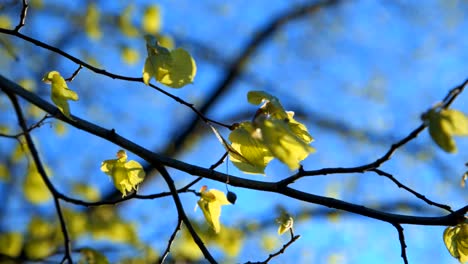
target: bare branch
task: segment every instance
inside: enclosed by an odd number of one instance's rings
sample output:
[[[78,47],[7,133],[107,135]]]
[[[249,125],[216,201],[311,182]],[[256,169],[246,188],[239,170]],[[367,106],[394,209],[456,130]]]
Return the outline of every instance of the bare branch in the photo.
[[[468,210],[468,205],[452,213],[443,216],[435,217],[424,217],[387,213],[344,201],[303,192],[286,186],[281,182],[266,182],[247,179],[225,174],[220,172],[197,166],[157,154],[146,149],[117,134],[114,129],[108,130],[80,118],[73,117],[77,121],[73,122],[63,116],[58,116],[57,118],[75,127],[102,138],[132,152],[150,163],[171,167],[195,176],[199,176],[205,178],[224,183],[229,179],[230,185],[239,187],[268,192],[274,192],[294,199],[325,206],[353,213],[391,223],[394,222],[404,224],[429,225],[445,226],[452,225],[456,225]],[[39,107],[45,111],[51,113],[58,111],[56,107],[0,75],[0,88],[5,91],[14,93],[20,96]],[[172,194],[176,194],[177,192],[171,180],[169,187]],[[166,174],[166,178],[171,179]],[[180,202],[177,195],[177,200]]]
[[[182,222],[180,218],[179,218],[175,229],[174,230],[168,242],[168,244],[164,252],[161,256],[159,260],[158,259],[158,263],[164,263],[164,262],[170,251],[170,249],[172,244],[175,239],[176,235],[181,228]]]
[[[286,249],[293,243],[298,239],[300,238],[300,235],[294,235],[292,228],[289,228],[291,237],[289,241],[285,244],[283,245],[281,249],[274,253],[270,254],[266,260],[259,262],[248,262],[245,264],[251,264],[256,263],[261,264],[265,264],[272,260],[275,257],[281,254],[283,254]]]
[[[19,32],[19,31],[25,24],[25,22],[29,5],[27,0],[23,0],[23,5],[22,10],[20,16],[20,20],[18,24],[15,28],[14,31]]]
[[[379,169],[373,169],[369,171],[372,171],[380,175],[388,178],[396,184],[399,188],[403,188],[417,197],[430,205],[436,206],[450,212],[454,212],[453,211],[450,206],[434,202],[428,199],[423,195],[406,186],[400,182],[392,175],[386,172]]]
[[[32,156],[37,169],[42,179],[53,196],[54,202],[59,220],[64,240],[65,254],[62,263],[66,261],[70,264],[74,263],[73,262],[71,256],[71,244],[64,217],[63,216],[59,202],[58,193],[55,188],[50,181],[47,175],[43,166],[36,148],[29,133],[22,111],[18,101],[16,95],[10,92],[6,92],[12,103],[14,107],[20,127],[22,128],[28,147]]]
[[[74,79],[78,74],[83,67],[81,64],[80,64],[76,71],[68,78],[66,79],[65,80],[69,82],[72,82]]]
[[[392,223],[393,226],[397,229],[399,237],[399,241],[401,246],[401,257],[402,257],[405,264],[408,264],[408,258],[407,260],[406,250],[407,246],[405,242],[404,231],[401,225],[396,223]]]

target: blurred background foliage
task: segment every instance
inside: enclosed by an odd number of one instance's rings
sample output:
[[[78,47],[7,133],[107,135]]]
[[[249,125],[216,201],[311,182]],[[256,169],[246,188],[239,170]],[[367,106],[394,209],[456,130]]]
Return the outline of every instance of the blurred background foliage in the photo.
[[[468,37],[466,33],[468,2],[460,0],[400,1],[334,1],[318,10],[307,10],[315,1],[188,1],[59,1],[31,0],[23,33],[55,47],[109,72],[134,77],[140,77],[146,55],[144,34],[154,34],[166,48],[184,47],[197,61],[197,74],[194,84],[178,90],[164,89],[203,110],[208,117],[227,124],[252,119],[256,109],[247,103],[246,94],[249,90],[264,90],[280,98],[285,108],[296,112],[297,119],[306,124],[315,140],[312,145],[318,151],[303,162],[305,169],[362,165],[377,159],[394,143],[420,124],[420,115],[466,79]],[[186,211],[213,254],[224,262],[262,261],[290,238],[277,235],[275,218],[285,209],[295,218],[295,233],[302,237],[274,261],[295,263],[401,263],[398,235],[392,226],[366,218],[285,198],[278,195],[230,187],[239,196],[236,205],[223,207],[222,230],[217,236],[205,225],[202,212],[192,210],[198,199],[193,193],[180,194]],[[68,86],[80,94],[80,101],[70,103],[73,114],[108,129],[112,128],[125,137],[154,151],[205,167],[212,166],[225,152],[207,125],[190,126],[196,116],[190,109],[142,84],[115,80],[83,69]],[[50,194],[39,176],[22,137],[6,137],[18,135],[20,129],[8,98],[2,95],[0,99],[0,227],[0,254],[24,259],[46,259],[53,263],[63,256],[63,239]],[[114,205],[89,208],[65,203],[65,216],[75,252],[88,256],[105,255],[111,263],[148,263],[158,259],[177,223],[177,213],[170,197],[151,200],[134,199]],[[87,201],[115,198],[113,183],[99,170],[100,162],[114,155],[118,147],[54,119],[47,118],[31,131],[54,185],[64,194]],[[451,155],[439,150],[426,132],[402,148],[382,167],[405,184],[433,200],[458,208],[467,204],[466,191],[458,184],[466,168],[468,140],[457,140],[459,154]],[[433,216],[446,213],[422,202],[384,178],[366,174],[332,175],[302,179],[292,186],[303,191],[344,200],[388,212]],[[78,66],[62,56],[12,36],[0,35],[0,73],[49,101],[49,87],[40,81],[45,72],[58,69],[64,77],[71,76]],[[449,263],[453,261],[443,245],[441,227],[404,226],[410,263]],[[203,257],[183,226],[168,256],[171,262],[200,261]],[[286,166],[274,161],[267,168],[265,177],[242,174],[231,165],[217,167],[220,171],[258,180],[276,181],[293,174]],[[0,28],[12,28],[17,25],[22,6],[19,0],[0,1]],[[139,194],[152,194],[167,191],[167,187],[157,176],[140,187]],[[30,126],[38,123],[46,114],[38,108],[22,100]],[[169,170],[179,188],[193,180],[193,176],[174,170]],[[203,179],[193,187],[196,191],[203,185],[225,191],[225,185]],[[468,112],[466,92],[454,104],[455,108]],[[280,19],[305,10],[294,18]],[[229,131],[220,130],[226,136]]]

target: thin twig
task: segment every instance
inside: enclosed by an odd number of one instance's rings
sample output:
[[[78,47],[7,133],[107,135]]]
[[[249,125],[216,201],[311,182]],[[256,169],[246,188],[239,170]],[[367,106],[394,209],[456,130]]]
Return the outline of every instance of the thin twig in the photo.
[[[128,150],[149,162],[161,164],[192,175],[201,177],[223,183],[229,178],[230,185],[246,189],[277,193],[297,200],[329,207],[361,215],[367,217],[387,222],[395,222],[403,224],[409,224],[441,226],[456,225],[463,216],[468,210],[468,206],[463,207],[452,213],[445,215],[433,217],[425,217],[388,213],[376,210],[360,205],[351,203],[337,199],[330,198],[303,192],[287,186],[281,185],[281,182],[268,182],[233,176],[220,172],[206,168],[190,164],[168,157],[155,153],[121,136],[112,130],[106,129],[97,125],[74,116],[77,121],[73,122],[64,117],[58,116],[57,118],[77,128],[113,143],[122,148]],[[0,73],[0,88],[6,92],[10,92],[18,95],[42,109],[46,112],[51,113],[58,111],[56,107],[48,102],[11,81],[5,78]],[[170,189],[171,193],[175,193],[175,189]]]
[[[275,257],[279,255],[284,253],[287,248],[298,239],[300,238],[300,235],[294,235],[292,228],[289,228],[291,237],[289,241],[285,244],[283,245],[281,249],[276,252],[269,255],[264,261],[256,262],[246,262],[246,264],[255,264],[253,263],[260,264],[265,264],[272,260]]]
[[[49,191],[52,193],[58,217],[60,222],[61,230],[63,235],[64,241],[65,254],[62,263],[66,260],[69,264],[73,263],[71,255],[71,244],[66,226],[65,220],[62,213],[59,202],[58,193],[57,191],[50,181],[44,168],[34,143],[33,142],[29,132],[20,106],[16,96],[10,92],[6,92],[11,101],[14,107],[19,124],[23,131],[26,141],[27,145],[32,156],[37,170],[41,176]]]
[[[23,0],[23,7],[20,16],[20,20],[18,24],[15,28],[14,31],[19,32],[19,31],[25,24],[25,22],[29,5],[27,0]]]
[[[406,190],[425,202],[430,205],[436,206],[440,208],[448,211],[452,213],[453,213],[453,211],[450,206],[434,202],[430,200],[423,195],[406,186],[400,182],[392,175],[386,172],[379,169],[373,169],[369,170],[372,171],[380,175],[388,178],[395,183],[398,187]]]
[[[83,67],[81,64],[80,64],[76,71],[68,78],[64,80],[67,80],[65,81],[72,82],[74,79],[78,74]]]
[[[286,186],[305,176],[315,176],[331,174],[363,173],[379,167],[385,162],[389,160],[394,153],[401,147],[409,142],[418,136],[427,126],[424,122],[405,137],[399,141],[391,145],[391,146],[387,152],[379,158],[372,162],[371,163],[359,166],[343,168],[344,167],[326,168],[315,170],[307,171],[303,170],[299,170],[297,173],[278,182],[278,184],[282,186]],[[442,108],[448,108],[458,96],[462,93],[464,89],[468,84],[468,79],[461,84],[450,90],[446,97],[442,100]]]
[[[178,232],[181,228],[182,222],[183,221],[179,218],[175,229],[174,230],[169,240],[166,248],[164,252],[158,261],[160,264],[164,263],[170,251],[171,246]]]
[[[33,125],[28,128],[27,131],[27,132],[31,132],[34,129],[42,126],[43,125],[45,120],[52,117],[52,116],[49,115],[47,113],[46,115]],[[0,137],[13,138],[18,138],[23,135],[24,135],[24,132],[22,132],[12,135],[7,134],[3,133],[0,133]]]
[[[79,65],[92,71],[99,74],[115,79],[123,80],[131,82],[136,82],[143,83],[143,77],[132,77],[115,74],[107,71],[103,69],[100,69],[89,64],[84,61],[79,59],[60,49],[50,45],[16,31],[7,29],[0,28],[0,32],[5,34],[14,36],[22,39],[38,46],[56,53]],[[225,124],[209,118],[204,115],[192,104],[160,88],[155,85],[150,83],[149,86],[155,89],[161,93],[169,97],[179,103],[188,107],[200,117],[204,122],[211,123],[231,129],[232,125]]]
[[[405,264],[408,264],[408,258],[407,260],[406,250],[407,246],[405,242],[404,231],[401,225],[397,223],[391,223],[397,230],[398,232],[399,240],[401,247],[401,257],[402,257]]]

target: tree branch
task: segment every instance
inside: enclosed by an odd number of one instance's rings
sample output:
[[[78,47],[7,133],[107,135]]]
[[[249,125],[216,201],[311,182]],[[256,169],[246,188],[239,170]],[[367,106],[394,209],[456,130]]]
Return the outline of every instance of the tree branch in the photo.
[[[310,194],[286,186],[281,182],[264,182],[237,177],[187,163],[157,154],[142,147],[117,134],[114,129],[108,130],[82,119],[74,116],[75,122],[59,115],[57,118],[89,133],[102,138],[132,152],[148,162],[155,164],[160,164],[174,168],[192,175],[210,179],[216,181],[225,183],[229,177],[230,185],[239,187],[268,192],[274,192],[294,199],[322,205],[328,207],[346,211],[386,222],[393,223],[424,225],[432,225],[445,226],[457,224],[468,210],[468,205],[454,212],[444,216],[434,217],[424,217],[385,213],[362,206],[331,198]],[[58,111],[58,109],[34,94],[24,89],[0,75],[0,88],[8,92],[14,93],[22,97],[47,112],[52,113]],[[172,186],[170,192],[175,193],[176,189]]]
[[[161,256],[159,260],[158,259],[158,263],[163,264],[170,251],[171,246],[173,242],[175,239],[176,235],[180,229],[182,224],[182,222],[180,218],[179,218],[175,229],[174,230],[168,242],[168,244],[164,252]]]
[[[60,205],[57,191],[50,181],[47,175],[40,159],[39,155],[30,135],[20,106],[18,101],[16,97],[13,93],[6,91],[7,96],[9,97],[14,107],[18,121],[20,126],[23,131],[28,147],[32,156],[37,170],[41,176],[42,179],[53,196],[53,198],[60,224],[64,240],[65,254],[63,258],[62,263],[66,261],[70,264],[74,263],[73,262],[71,256],[71,244],[65,221],[61,209]]]
[[[401,256],[405,264],[408,264],[408,258],[407,260],[406,250],[407,246],[405,242],[404,231],[401,225],[397,223],[392,223],[393,226],[397,229],[399,237],[399,241],[401,246]]]

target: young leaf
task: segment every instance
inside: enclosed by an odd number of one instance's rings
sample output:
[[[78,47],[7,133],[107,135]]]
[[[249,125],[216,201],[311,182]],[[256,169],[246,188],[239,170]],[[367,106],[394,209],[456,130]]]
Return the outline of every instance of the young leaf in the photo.
[[[456,153],[457,149],[455,141],[452,136],[468,136],[468,118],[461,112],[456,110],[448,109],[450,110],[442,109],[439,111],[432,109],[427,115],[426,119],[429,124],[429,132],[432,138],[437,145],[441,148],[447,152],[452,153]]]
[[[453,257],[458,259],[462,263],[468,262],[468,223],[462,223],[452,227],[447,227],[444,232],[443,235],[444,242],[448,250]]]
[[[224,193],[220,191],[215,189],[211,189],[208,191],[206,191],[206,186],[203,186],[201,190],[201,197],[197,203],[201,209],[207,222],[213,229],[215,233],[219,233],[220,229],[220,224],[219,220],[221,213],[221,206],[230,204]]]
[[[280,216],[276,220],[279,225],[278,230],[278,235],[282,235],[283,234],[290,229],[294,228],[293,227],[294,220],[293,219],[290,215],[284,212],[282,212]]]
[[[126,197],[127,192],[131,192],[138,189],[138,184],[144,180],[146,174],[145,173],[142,166],[138,162],[131,160],[127,162],[127,153],[123,150],[119,150],[117,153],[117,159],[107,160],[103,161],[101,165],[101,171],[102,171],[110,176],[113,182],[115,187],[122,193],[122,197]]]
[[[252,104],[257,105],[261,104],[262,102],[264,103],[261,107],[265,112],[267,114],[273,118],[280,119],[285,119],[288,117],[287,113],[284,109],[277,97],[271,95],[263,91],[250,91],[247,96],[248,102]]]
[[[311,153],[316,150],[310,146],[300,138],[293,133],[289,127],[288,123],[281,120],[276,120],[272,119],[270,120],[266,120],[262,123],[260,128],[263,141],[273,155],[288,166],[291,170],[298,169],[300,165],[299,163]]]
[[[61,112],[69,119],[74,120],[71,116],[69,106],[67,100],[71,100],[76,101],[79,99],[77,93],[69,89],[64,79],[59,72],[55,71],[50,71],[44,75],[42,80],[43,82],[51,84],[51,98],[54,103]]]
[[[258,138],[251,136],[257,133],[251,122],[241,122],[237,128],[230,133],[229,139],[232,143],[231,146],[234,151],[230,151],[230,160],[238,169],[246,173],[257,174],[264,174],[264,171],[267,165],[274,157],[266,145]]]
[[[147,59],[146,59],[143,71],[143,82],[148,85],[149,81],[154,77],[158,81],[163,84],[173,88],[180,88],[188,84],[192,83],[196,74],[196,65],[194,60],[186,50],[179,48],[170,51],[167,49],[159,45],[157,41],[151,36],[146,36],[148,55]]]
[[[51,193],[44,182],[34,163],[29,166],[26,177],[23,183],[23,190],[26,200],[34,204],[42,204],[48,202],[52,197]],[[50,176],[50,170],[46,167],[46,171],[48,176]]]

